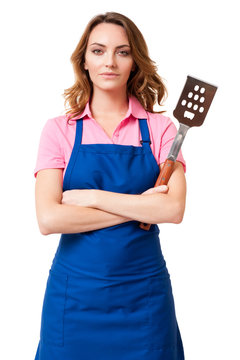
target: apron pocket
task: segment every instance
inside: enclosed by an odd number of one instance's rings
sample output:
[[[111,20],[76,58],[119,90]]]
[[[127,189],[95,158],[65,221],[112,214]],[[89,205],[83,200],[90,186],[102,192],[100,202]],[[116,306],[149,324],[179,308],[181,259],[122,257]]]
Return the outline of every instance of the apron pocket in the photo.
[[[100,351],[104,346],[114,353],[121,353],[122,349],[133,350],[146,349],[147,345],[148,321],[148,280],[119,281],[99,280],[87,278],[76,277],[69,275],[68,279],[67,296],[64,321],[64,338],[65,344],[76,344],[83,349],[92,346]],[[104,360],[104,357],[99,356],[101,360]],[[115,358],[113,353],[112,359]]]
[[[149,278],[149,319],[150,323],[148,340],[148,348],[154,350],[154,349],[164,351],[164,349],[168,351],[171,349],[175,349],[177,342],[177,325],[175,313],[175,309],[170,278],[171,277],[163,275],[165,276],[155,276]]]
[[[67,275],[57,273],[50,269],[45,292],[43,303],[41,322],[41,326],[40,337],[41,341],[50,344],[58,346],[63,346],[64,317],[65,303],[66,299],[67,281]]]

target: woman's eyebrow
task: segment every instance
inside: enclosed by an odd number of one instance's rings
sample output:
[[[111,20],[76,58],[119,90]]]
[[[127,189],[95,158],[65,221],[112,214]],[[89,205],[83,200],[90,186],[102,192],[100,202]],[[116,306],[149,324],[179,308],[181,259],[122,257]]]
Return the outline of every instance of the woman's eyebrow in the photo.
[[[95,45],[102,46],[102,47],[106,47],[104,44],[96,43],[97,42],[93,43],[89,46]],[[129,47],[131,47],[129,45],[125,44],[121,45],[120,45],[115,48]]]

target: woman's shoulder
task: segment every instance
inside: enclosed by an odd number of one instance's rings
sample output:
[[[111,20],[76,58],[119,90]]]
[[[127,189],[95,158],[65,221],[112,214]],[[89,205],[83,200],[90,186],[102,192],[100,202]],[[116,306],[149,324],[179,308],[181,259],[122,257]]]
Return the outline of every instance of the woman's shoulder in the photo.
[[[164,113],[159,113],[147,112],[148,116],[148,120],[150,125],[153,130],[161,130],[162,132],[168,128],[170,126],[176,127],[175,126],[175,125],[171,118]]]
[[[59,128],[67,127],[65,126],[69,123],[67,122],[68,118],[67,115],[63,114],[65,115],[60,115],[53,117],[47,119],[45,123],[45,126],[54,128],[61,127]]]
[[[62,135],[66,135],[68,133],[70,125],[73,125],[73,122],[69,123],[68,120],[68,116],[64,114],[65,115],[60,115],[53,117],[47,119],[43,127],[43,128],[42,132],[47,135],[54,135],[58,137],[62,137]]]

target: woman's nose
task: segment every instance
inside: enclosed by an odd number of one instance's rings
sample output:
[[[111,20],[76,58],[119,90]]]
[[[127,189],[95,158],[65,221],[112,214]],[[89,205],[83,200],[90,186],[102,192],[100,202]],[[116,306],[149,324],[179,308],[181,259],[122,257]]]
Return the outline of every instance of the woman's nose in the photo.
[[[116,64],[115,54],[111,52],[107,53],[106,54],[105,62],[106,66],[115,66]]]

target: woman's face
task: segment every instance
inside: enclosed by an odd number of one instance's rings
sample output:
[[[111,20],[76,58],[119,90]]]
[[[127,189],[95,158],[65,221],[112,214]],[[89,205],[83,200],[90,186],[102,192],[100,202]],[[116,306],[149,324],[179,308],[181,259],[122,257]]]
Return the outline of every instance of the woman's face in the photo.
[[[95,26],[95,27],[90,34],[86,50],[84,67],[89,73],[90,78],[93,84],[93,87],[97,87],[103,90],[126,90],[127,83],[131,70],[135,69],[134,61],[132,57],[129,42],[124,28],[119,25],[107,23],[102,23]],[[117,75],[103,75],[103,73],[111,73]]]

